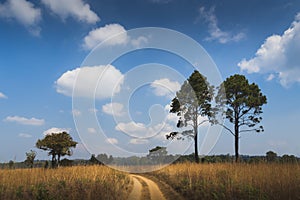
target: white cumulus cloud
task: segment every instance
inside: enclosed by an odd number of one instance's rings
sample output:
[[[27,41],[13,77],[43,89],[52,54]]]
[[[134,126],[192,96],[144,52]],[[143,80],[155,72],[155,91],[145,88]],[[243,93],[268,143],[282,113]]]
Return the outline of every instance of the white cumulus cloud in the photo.
[[[279,79],[282,86],[287,87],[292,84],[296,82],[300,83],[300,59],[299,55],[300,49],[300,12],[295,18],[290,27],[281,35],[275,35],[269,36],[257,51],[254,57],[248,60],[244,59],[238,63],[238,65],[242,71],[247,71],[248,73],[252,73],[273,74],[268,76],[267,80],[271,80],[275,78],[275,74],[277,79]]]
[[[26,125],[39,126],[44,125],[45,121],[44,119],[31,118],[27,118],[18,116],[10,116],[6,117],[4,121],[11,122],[15,122],[19,124]]]
[[[125,114],[124,109],[123,111],[124,107],[123,104],[117,103],[113,102],[115,103],[109,103],[102,106],[102,111],[107,114],[109,115],[116,116],[121,116]]]
[[[107,143],[114,144],[118,144],[118,140],[115,138],[107,138],[106,141]]]
[[[42,0],[42,3],[48,7],[51,11],[59,16],[64,20],[68,17],[72,17],[79,21],[85,22],[91,24],[93,24],[99,21],[100,21],[100,19],[96,13],[92,11],[89,4],[85,3],[81,0]]]
[[[176,81],[170,81],[169,79],[165,78],[164,79],[154,80],[156,81],[152,82],[150,86],[154,89],[153,91],[156,96],[166,96],[171,98],[175,96],[176,92],[180,89],[180,84]]]
[[[122,122],[117,124],[115,128],[118,131],[120,131],[129,135],[133,137],[136,137],[136,139],[140,139],[142,140],[146,138],[154,138],[160,140],[164,140],[166,134],[173,130],[173,126],[171,124],[164,122],[148,126],[143,123],[139,123],[131,121],[132,122],[124,123]]]
[[[24,0],[7,0],[7,1],[1,4],[0,2],[0,17],[8,19],[16,20],[17,21],[23,25],[34,35],[39,35],[40,31],[40,27],[39,29],[38,24],[39,23],[42,17],[41,16],[41,11],[40,9],[35,7],[31,2]]]
[[[87,36],[84,37],[84,41],[83,46],[85,49],[90,50],[97,46],[100,43],[104,41],[113,36],[116,36],[112,39],[107,41],[105,44],[110,46],[117,45],[123,45],[128,43],[130,39],[124,27],[119,24],[109,24],[99,28],[93,30],[89,32]]]
[[[231,32],[221,30],[218,24],[218,20],[215,14],[215,12],[214,7],[207,11],[205,7],[201,6],[199,10],[200,16],[200,18],[204,19],[208,24],[208,31],[210,35],[210,36],[205,39],[209,41],[214,40],[215,40],[222,44],[224,44],[230,42],[237,42],[245,38],[245,34],[241,32],[234,34]]]
[[[132,134],[141,133],[145,133],[146,129],[146,126],[142,123],[138,123],[131,121],[132,122],[124,123],[123,122],[116,124],[118,125],[114,128],[118,131],[122,131],[126,133]]]
[[[1,98],[4,99],[8,97],[4,94],[0,92],[0,100]]]
[[[90,50],[96,47],[98,44],[103,43],[101,44],[107,46],[126,45],[131,45],[136,48],[140,48],[143,45],[148,43],[148,37],[144,36],[140,36],[136,38],[131,38],[128,34],[126,30],[122,25],[118,24],[114,23],[116,24],[108,24],[102,27],[97,28],[91,31],[84,37],[82,47],[86,50]]]
[[[71,129],[69,128],[61,128],[53,127],[43,132],[44,135],[55,134],[65,132],[69,133]]]
[[[57,92],[63,94],[67,96],[72,96],[73,91],[73,87],[75,86],[74,91],[74,96],[78,97],[82,97],[102,99],[109,98],[120,91],[120,87],[123,82],[124,75],[117,69],[111,65],[103,66],[105,65],[101,65],[97,66],[89,67],[89,66],[78,68],[65,72],[55,83]]]

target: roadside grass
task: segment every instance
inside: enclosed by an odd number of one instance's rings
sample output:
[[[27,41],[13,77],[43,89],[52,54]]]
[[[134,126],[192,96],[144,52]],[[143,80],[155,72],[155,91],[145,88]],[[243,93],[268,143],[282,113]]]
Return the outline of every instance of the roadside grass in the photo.
[[[205,164],[185,163],[183,164],[174,164],[155,172],[149,173],[152,175],[171,186],[174,190],[181,194],[185,199],[300,199],[300,166],[297,164],[271,164],[267,163],[257,164],[233,164],[229,163],[225,164]]]
[[[0,170],[0,199],[24,199],[63,200],[68,199],[72,200],[83,199],[126,199],[133,186],[127,173],[120,172],[104,166],[75,166],[73,167],[63,167],[56,169],[43,169],[39,168],[33,169],[28,169]]]

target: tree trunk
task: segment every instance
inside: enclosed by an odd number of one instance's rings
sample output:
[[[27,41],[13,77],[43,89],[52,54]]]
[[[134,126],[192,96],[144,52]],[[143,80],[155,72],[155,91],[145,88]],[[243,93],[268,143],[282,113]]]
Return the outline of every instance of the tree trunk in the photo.
[[[60,154],[58,154],[57,166],[59,167],[60,161]]]
[[[195,116],[194,116],[195,118],[193,120],[194,136],[194,140],[195,156],[195,162],[198,163],[199,163],[198,147],[198,107],[196,107],[194,111]]]
[[[54,168],[56,167],[56,160],[55,156],[57,155],[53,154],[52,155],[51,167]]]
[[[239,162],[239,136],[237,135],[235,135],[235,162]]]
[[[198,130],[196,129],[195,128],[194,133],[195,133],[194,140],[195,155],[195,162],[198,163],[199,163],[198,147]]]
[[[239,131],[238,120],[236,120],[235,125],[235,137],[234,135],[235,139],[235,162],[239,162]]]

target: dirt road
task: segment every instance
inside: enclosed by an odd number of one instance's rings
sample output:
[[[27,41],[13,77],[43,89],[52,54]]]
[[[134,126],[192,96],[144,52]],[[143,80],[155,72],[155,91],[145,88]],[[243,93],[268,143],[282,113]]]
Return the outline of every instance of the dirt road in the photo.
[[[128,199],[131,200],[149,199],[152,200],[166,200],[166,199],[163,194],[159,188],[156,183],[149,179],[143,176],[137,175],[131,175],[132,179],[134,184],[133,189]]]

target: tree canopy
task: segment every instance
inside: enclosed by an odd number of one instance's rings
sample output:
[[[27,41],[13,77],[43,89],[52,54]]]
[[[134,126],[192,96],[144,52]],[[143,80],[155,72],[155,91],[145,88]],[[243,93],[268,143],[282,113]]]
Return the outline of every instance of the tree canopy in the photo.
[[[179,118],[177,125],[177,128],[187,127],[189,126],[193,128],[187,129],[180,132],[173,132],[167,135],[167,139],[174,139],[175,137],[179,138],[186,137],[194,139],[195,158],[195,162],[199,162],[198,149],[198,127],[207,121],[213,114],[211,107],[211,102],[213,98],[213,87],[209,85],[206,78],[197,71],[195,70],[187,80],[183,84],[180,89],[176,94],[176,97],[172,99],[170,113],[176,113]],[[199,122],[200,117],[207,117],[207,118]]]
[[[32,150],[29,151],[31,152],[26,152],[26,160],[25,161],[26,165],[28,165],[31,169],[33,167],[35,156],[36,158],[36,152]]]
[[[71,148],[75,148],[77,144],[77,142],[73,141],[72,137],[66,132],[63,132],[59,133],[54,133],[46,135],[44,139],[40,140],[40,138],[36,143],[36,147],[43,150],[48,151],[48,155],[52,155],[52,167],[55,167],[59,165],[61,156],[67,156],[65,155],[71,156],[72,154]]]
[[[260,132],[264,131],[263,126],[257,126],[263,118],[259,116],[263,113],[262,110],[262,106],[267,103],[267,99],[265,95],[263,95],[259,87],[255,83],[249,84],[249,83],[245,76],[236,74],[226,79],[220,86],[216,98],[217,106],[222,113],[229,122],[233,124],[233,129],[223,124],[219,124],[221,125],[234,136],[235,140],[235,157],[237,162],[239,158],[239,143],[240,133],[245,132],[253,131]]]

